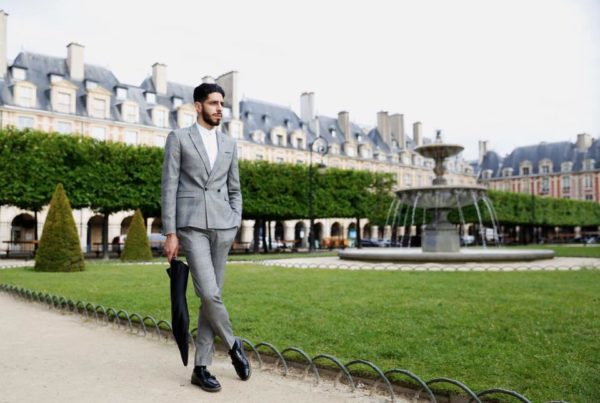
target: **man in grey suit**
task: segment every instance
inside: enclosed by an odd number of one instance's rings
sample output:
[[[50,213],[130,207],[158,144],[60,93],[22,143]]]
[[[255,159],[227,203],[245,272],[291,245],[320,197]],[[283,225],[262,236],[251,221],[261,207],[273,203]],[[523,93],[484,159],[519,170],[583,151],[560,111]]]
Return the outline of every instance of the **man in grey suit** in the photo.
[[[221,384],[205,368],[212,363],[215,334],[229,347],[229,353],[238,376],[243,380],[249,379],[251,370],[240,339],[234,337],[228,313],[221,297],[227,256],[241,222],[242,212],[242,198],[240,185],[236,141],[217,130],[222,120],[224,90],[216,84],[204,83],[194,89],[194,103],[197,113],[197,122],[190,127],[171,131],[167,138],[164,155],[161,198],[163,231],[167,237],[164,248],[169,261],[178,255],[180,247],[186,256],[192,276],[195,292],[202,299],[198,322],[198,333],[196,339],[195,366],[192,376],[192,383],[207,391],[214,392],[221,390]]]

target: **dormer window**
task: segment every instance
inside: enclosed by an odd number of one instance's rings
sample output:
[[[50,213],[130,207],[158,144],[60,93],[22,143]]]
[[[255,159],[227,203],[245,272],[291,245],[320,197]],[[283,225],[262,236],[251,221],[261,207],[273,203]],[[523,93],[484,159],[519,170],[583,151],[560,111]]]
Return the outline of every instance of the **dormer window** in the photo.
[[[15,81],[25,80],[26,78],[26,70],[25,68],[17,67],[12,67],[11,72],[12,70],[12,76]]]
[[[150,104],[155,104],[156,102],[156,94],[152,92],[146,92],[145,95],[146,102]]]
[[[169,123],[168,118],[168,111],[166,108],[162,107],[155,107],[152,111],[152,116],[153,122],[156,126],[164,128],[168,127]]]
[[[572,162],[565,162],[561,164],[561,172],[571,172],[572,168]]]
[[[121,87],[116,87],[116,98],[120,100],[124,100],[127,99],[128,95],[128,91],[127,88]]]
[[[356,136],[356,140],[357,142],[361,142],[362,141],[362,137],[360,133],[356,133],[355,136]]]
[[[513,168],[511,167],[507,167],[502,170],[502,176],[505,177],[509,177],[513,175]]]
[[[335,138],[337,133],[336,134],[336,130],[334,128],[330,128],[329,131],[330,135]]]
[[[49,77],[50,83],[55,84],[53,83],[57,83],[63,80],[65,78],[61,75],[57,74],[50,74]]]
[[[595,161],[594,159],[585,159],[583,162],[583,170],[589,171],[594,169]]]
[[[132,123],[137,123],[139,120],[139,108],[137,104],[130,102],[126,102],[121,105],[121,110],[122,116],[124,121]]]
[[[254,142],[259,143],[264,143],[265,135],[265,133],[260,130],[257,130],[252,133],[252,138]]]
[[[172,97],[172,101],[174,109],[175,108],[179,108],[183,103],[183,99],[179,97]]]
[[[482,178],[485,179],[491,179],[492,177],[492,171],[491,169],[487,169],[482,171]]]
[[[98,87],[98,83],[92,80],[85,80],[85,88],[88,90],[93,89],[97,87]]]
[[[531,175],[532,171],[531,162],[527,161],[523,161],[520,165],[520,175],[525,176]]]
[[[33,107],[35,99],[35,89],[30,86],[22,85],[18,87],[18,91],[17,102],[20,106],[29,107]]]

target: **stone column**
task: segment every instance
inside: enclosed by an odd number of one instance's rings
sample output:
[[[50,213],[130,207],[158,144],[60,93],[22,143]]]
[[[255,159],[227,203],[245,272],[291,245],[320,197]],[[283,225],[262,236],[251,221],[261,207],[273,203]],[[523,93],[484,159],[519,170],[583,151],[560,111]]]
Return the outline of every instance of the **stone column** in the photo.
[[[371,231],[370,238],[373,239],[378,239],[379,237],[379,226],[375,225],[372,225],[371,227]]]
[[[284,222],[284,237],[283,241],[293,241],[295,238],[295,227],[296,221],[292,220],[290,220]],[[285,246],[289,246],[291,245],[287,245]]]
[[[384,226],[384,230],[383,239],[386,240],[391,240],[392,230],[390,225],[386,225]]]
[[[241,227],[241,231],[240,240],[241,242],[245,242],[252,243],[253,241],[253,231],[255,223],[255,220],[242,220]]]

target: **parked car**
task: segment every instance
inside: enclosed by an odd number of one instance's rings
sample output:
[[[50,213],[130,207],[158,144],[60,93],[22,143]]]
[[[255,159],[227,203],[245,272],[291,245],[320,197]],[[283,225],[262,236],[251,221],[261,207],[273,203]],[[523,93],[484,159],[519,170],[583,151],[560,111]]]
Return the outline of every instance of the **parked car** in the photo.
[[[149,237],[150,246],[152,251],[157,251],[161,253],[163,252],[163,247],[166,240],[166,236],[165,236],[160,233],[151,233]]]
[[[384,245],[381,241],[374,239],[361,239],[361,247],[383,247]]]

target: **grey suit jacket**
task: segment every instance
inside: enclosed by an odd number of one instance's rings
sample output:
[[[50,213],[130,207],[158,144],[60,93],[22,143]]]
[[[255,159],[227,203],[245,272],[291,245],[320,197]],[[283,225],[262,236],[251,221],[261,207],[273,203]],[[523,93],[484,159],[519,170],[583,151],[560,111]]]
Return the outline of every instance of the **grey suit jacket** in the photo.
[[[161,194],[161,199],[163,234],[174,233],[177,228],[192,227],[203,229],[228,229],[240,226],[242,214],[242,198],[240,184],[236,141],[217,130],[218,153],[212,171],[210,168],[209,159],[196,124],[189,127],[170,132],[167,138],[164,153]]]

